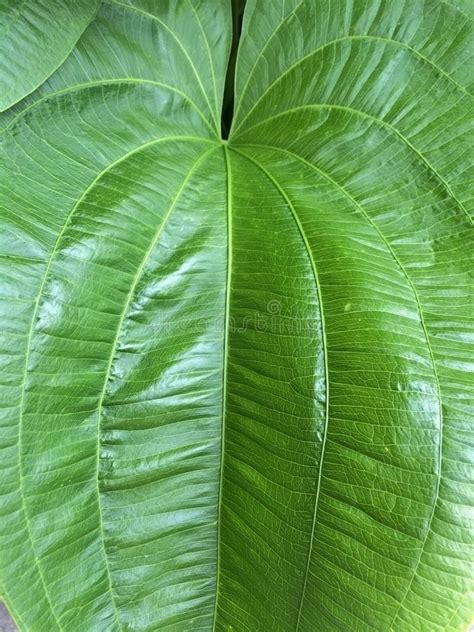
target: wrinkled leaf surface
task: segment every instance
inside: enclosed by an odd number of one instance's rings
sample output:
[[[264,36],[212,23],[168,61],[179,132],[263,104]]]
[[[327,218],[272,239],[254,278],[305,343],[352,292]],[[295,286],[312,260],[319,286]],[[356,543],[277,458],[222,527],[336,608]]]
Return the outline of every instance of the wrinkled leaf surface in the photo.
[[[0,592],[22,630],[36,632],[186,631],[283,632],[356,631],[437,632],[467,629],[473,604],[472,293],[472,25],[470,5],[433,0],[247,1],[237,61],[234,120],[228,142],[220,139],[220,119],[232,33],[231,3],[226,0],[105,1],[63,64],[54,72],[94,13],[92,2],[74,2],[64,30],[49,11],[35,27],[27,17],[46,3],[1,4],[9,34],[1,36],[0,82],[9,87],[0,116],[0,463]],[[19,46],[31,66],[34,79],[10,63],[11,49]],[[55,55],[37,55],[46,33]],[[19,32],[32,27],[28,47]]]

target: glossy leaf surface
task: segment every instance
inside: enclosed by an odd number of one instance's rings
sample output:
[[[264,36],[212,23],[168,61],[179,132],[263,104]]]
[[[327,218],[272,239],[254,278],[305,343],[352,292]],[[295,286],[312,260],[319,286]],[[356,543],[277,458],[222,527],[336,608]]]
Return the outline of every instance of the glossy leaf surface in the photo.
[[[466,630],[472,610],[472,403],[472,95],[472,24],[469,7],[435,1],[247,1],[237,59],[234,118],[228,142],[220,139],[220,123],[233,28],[231,1],[105,1],[65,61],[40,87],[0,115],[0,355],[0,591],[21,629],[36,632],[142,630],[267,632]],[[42,81],[55,69],[43,67]]]

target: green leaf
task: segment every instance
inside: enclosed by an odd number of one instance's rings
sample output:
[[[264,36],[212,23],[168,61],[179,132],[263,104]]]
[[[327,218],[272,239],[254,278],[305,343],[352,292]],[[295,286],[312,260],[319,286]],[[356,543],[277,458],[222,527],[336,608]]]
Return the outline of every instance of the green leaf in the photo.
[[[32,3],[25,0],[0,0],[0,112],[9,108],[33,91],[49,77],[63,62],[71,52],[79,38],[95,15],[99,5],[99,0],[36,0]]]
[[[473,516],[472,243],[472,12],[467,4],[440,1],[247,0],[237,58],[234,116],[228,142],[219,136],[236,13],[242,3],[193,1],[105,1],[69,56],[55,72],[31,47],[25,52],[42,84],[23,91],[0,117],[0,468],[0,591],[21,630],[36,632],[194,631],[277,632],[354,631],[436,632],[466,630],[473,609],[472,520]],[[78,15],[66,23],[77,38],[85,26]],[[57,24],[34,30],[37,38],[53,32]],[[20,4],[17,25],[31,24]],[[67,51],[54,43],[59,65]]]

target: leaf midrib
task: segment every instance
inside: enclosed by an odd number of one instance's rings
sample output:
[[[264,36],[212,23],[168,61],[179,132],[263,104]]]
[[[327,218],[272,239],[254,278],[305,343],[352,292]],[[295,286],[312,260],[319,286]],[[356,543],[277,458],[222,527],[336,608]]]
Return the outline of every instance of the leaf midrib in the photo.
[[[216,584],[212,630],[216,632],[221,571],[220,567],[221,557],[221,531],[222,497],[225,457],[225,434],[226,426],[225,422],[227,405],[227,373],[228,367],[230,315],[230,286],[232,275],[232,194],[231,173],[229,151],[227,143],[223,142],[223,148],[226,167],[227,181],[227,266],[225,312],[224,317],[224,330],[222,392],[221,429],[221,439],[220,462],[218,489],[217,528],[216,547]]]

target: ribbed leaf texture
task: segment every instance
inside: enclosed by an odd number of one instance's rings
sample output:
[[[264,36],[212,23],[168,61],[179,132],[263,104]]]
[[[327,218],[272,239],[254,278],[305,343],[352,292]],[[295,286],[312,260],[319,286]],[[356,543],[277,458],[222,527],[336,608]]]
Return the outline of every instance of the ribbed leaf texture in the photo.
[[[0,592],[21,630],[33,632],[207,631],[238,632],[446,632],[467,630],[473,609],[473,539],[472,220],[473,6],[471,0],[248,0],[243,17],[235,77],[234,114],[229,140],[221,140],[221,113],[233,35],[240,31],[230,0],[2,1],[0,8],[0,320]]]

